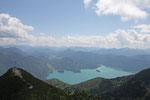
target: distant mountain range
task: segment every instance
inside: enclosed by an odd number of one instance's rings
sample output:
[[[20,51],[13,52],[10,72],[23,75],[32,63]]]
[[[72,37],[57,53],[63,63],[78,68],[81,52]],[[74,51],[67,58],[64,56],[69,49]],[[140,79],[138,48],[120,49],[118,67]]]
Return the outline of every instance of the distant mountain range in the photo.
[[[134,75],[133,75],[111,79],[97,78],[86,81],[75,85],[72,85],[66,84],[57,79],[55,79],[47,80],[46,82],[61,89],[62,89],[67,92],[80,91],[84,91],[94,95],[100,97],[100,100],[150,100],[150,69],[146,69]]]
[[[44,79],[44,77],[46,77],[51,71],[51,70],[48,66],[48,64],[47,59],[42,58],[38,57],[30,56],[26,56],[26,53],[25,53],[19,49],[15,48],[0,48],[0,75],[4,74],[7,70],[13,66],[19,67],[24,69],[30,72],[37,77],[42,78],[40,79]]]
[[[88,49],[86,52],[86,48],[75,48],[75,47],[71,49],[61,48],[59,51],[59,48],[39,47],[18,47],[22,49],[19,49],[15,47],[4,48],[0,47],[0,75],[4,74],[7,70],[13,66],[19,67],[24,69],[41,79],[45,79],[48,75],[50,73],[56,70],[62,72],[65,70],[67,70],[75,72],[80,72],[81,69],[94,69],[100,66],[100,65],[104,65],[117,68],[121,68],[123,70],[128,71],[132,71],[137,72],[150,67],[150,54],[149,49],[142,50],[130,49],[98,49],[100,50],[92,49]],[[81,50],[82,51],[77,51],[77,50]]]
[[[34,49],[36,48],[30,49],[30,54],[34,55],[32,56],[44,57],[48,58],[50,61],[51,66],[53,66],[58,70],[69,70],[75,72],[80,72],[81,69],[93,68],[97,68],[99,65],[103,65],[120,68],[126,71],[139,71],[145,68],[149,68],[150,66],[150,50],[148,49],[140,49],[142,50],[136,49],[130,49],[126,48],[118,49],[103,49],[93,50],[89,48],[88,48],[87,52],[85,49],[87,48],[79,48],[78,46],[78,49],[74,47],[73,49],[73,46],[70,50],[70,48],[65,50],[64,48],[59,51],[58,49],[56,50],[53,48],[46,48]]]

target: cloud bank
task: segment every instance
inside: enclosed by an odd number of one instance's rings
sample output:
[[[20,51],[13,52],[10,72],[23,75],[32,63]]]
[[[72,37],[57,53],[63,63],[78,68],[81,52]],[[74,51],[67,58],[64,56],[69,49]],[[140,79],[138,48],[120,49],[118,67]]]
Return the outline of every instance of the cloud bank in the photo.
[[[12,17],[8,14],[0,14],[0,45],[21,45],[40,46],[72,46],[91,47],[110,48],[150,48],[150,28],[149,30],[150,25],[145,25],[147,24],[142,25],[132,26],[135,28],[139,28],[140,30],[140,32],[138,32],[134,29],[130,30],[127,30],[119,29],[114,32],[108,34],[104,36],[100,35],[89,35],[91,36],[83,35],[77,35],[60,37],[58,40],[57,38],[50,36],[46,36],[46,34],[44,33],[39,33],[38,37],[37,35],[33,35],[28,32],[34,30],[34,27],[32,26],[25,25],[18,19],[14,17]],[[145,32],[144,34],[142,33]]]
[[[68,36],[63,38],[62,41],[64,42],[65,46],[77,46],[88,47],[92,47],[109,48],[150,48],[150,34],[141,34],[137,32],[134,30],[126,30],[128,31],[120,29],[118,30],[113,33],[107,34],[109,35],[101,36],[79,36],[81,35],[73,36]]]

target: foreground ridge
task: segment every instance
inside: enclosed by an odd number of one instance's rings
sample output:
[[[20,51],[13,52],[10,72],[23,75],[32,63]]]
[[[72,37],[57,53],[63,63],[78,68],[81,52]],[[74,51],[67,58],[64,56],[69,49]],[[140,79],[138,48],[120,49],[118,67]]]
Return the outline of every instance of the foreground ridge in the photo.
[[[99,100],[98,97],[93,96],[85,93],[80,92],[80,93],[78,92],[71,94],[66,93],[62,90],[57,88],[42,81],[36,78],[32,75],[26,71],[22,69],[14,67],[10,69],[5,73],[5,74],[0,77],[0,100]]]

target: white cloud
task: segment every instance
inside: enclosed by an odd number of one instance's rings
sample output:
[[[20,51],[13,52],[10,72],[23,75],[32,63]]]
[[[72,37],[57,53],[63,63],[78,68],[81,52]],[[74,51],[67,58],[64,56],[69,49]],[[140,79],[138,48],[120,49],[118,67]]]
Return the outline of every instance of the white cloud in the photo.
[[[20,20],[14,17],[9,16],[11,15],[5,14],[0,14],[0,38],[7,38],[5,39],[10,38],[14,38],[19,39],[23,38],[25,39],[29,39],[29,40],[33,38],[33,36],[28,34],[29,33],[26,31],[31,30],[35,29],[31,26],[29,26],[22,24]]]
[[[89,6],[92,1],[93,0],[83,0],[83,2],[86,8]]]
[[[28,31],[35,29],[31,26],[24,25],[20,20],[14,17],[12,17],[8,14],[0,14],[0,45],[12,45],[10,44],[17,45],[40,45],[47,44],[47,42],[54,41],[54,39],[52,37],[48,36],[35,36],[28,33]],[[44,33],[41,34],[44,35]]]
[[[96,4],[96,12],[99,16],[102,15],[110,15],[108,14],[116,15],[120,16],[122,21],[126,21],[132,19],[138,20],[139,19],[143,19],[147,17],[149,15],[148,12],[147,13],[145,9],[148,8],[150,8],[150,0],[98,0],[98,2]]]
[[[140,32],[145,33],[150,33],[150,23],[149,25],[145,24],[140,24],[142,25],[132,26],[134,28],[140,29]]]
[[[63,44],[60,45],[67,46],[77,46],[88,47],[92,47],[109,48],[150,48],[150,34],[141,34],[137,32],[134,30],[127,30],[129,31],[118,29],[120,30],[118,30],[113,33],[111,33],[105,36],[100,36],[102,35],[96,36],[80,36],[82,35],[70,36],[64,37],[59,41]]]
[[[40,33],[40,35],[44,36],[46,34],[44,33]]]
[[[124,47],[133,48],[150,48],[150,34],[147,34],[147,33],[149,29],[149,25],[138,25],[133,27],[136,28],[140,28],[141,30],[141,32],[145,32],[145,34],[142,34],[134,30],[124,30],[120,29],[112,33],[110,33],[104,36],[102,35],[93,35],[89,36],[85,35],[80,35],[68,36],[60,37],[59,39],[51,36],[42,35],[36,36],[28,33],[28,30],[32,30],[35,29],[31,26],[29,26],[22,24],[20,20],[11,16],[7,14],[0,14],[0,45],[22,45],[41,46],[74,46],[91,47],[110,48],[126,48]]]

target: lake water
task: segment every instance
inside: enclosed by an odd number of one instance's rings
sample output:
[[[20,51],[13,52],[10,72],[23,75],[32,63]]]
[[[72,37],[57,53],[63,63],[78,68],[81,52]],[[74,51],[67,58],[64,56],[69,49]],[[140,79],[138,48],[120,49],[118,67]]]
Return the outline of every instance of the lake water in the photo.
[[[57,78],[58,79],[66,83],[71,84],[76,84],[90,79],[98,77],[109,78],[113,78],[129,75],[134,74],[134,73],[121,70],[122,69],[116,69],[111,67],[103,66],[102,64],[102,66],[95,69],[85,69],[79,70],[82,72],[78,73],[75,73],[71,71],[66,71],[65,69],[64,73],[60,73],[56,71],[55,71],[52,73],[48,75],[47,79]],[[99,70],[101,72],[99,72],[95,70]]]

